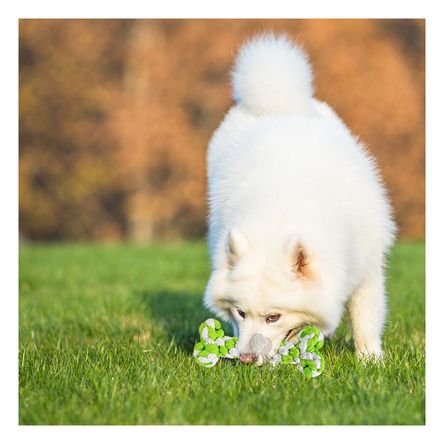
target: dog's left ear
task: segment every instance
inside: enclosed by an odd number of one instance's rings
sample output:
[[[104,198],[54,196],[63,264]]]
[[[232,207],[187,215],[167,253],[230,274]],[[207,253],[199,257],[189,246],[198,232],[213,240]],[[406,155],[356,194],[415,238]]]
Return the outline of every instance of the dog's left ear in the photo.
[[[310,255],[304,245],[299,238],[295,237],[291,237],[288,244],[288,250],[290,259],[291,271],[299,278],[308,279],[312,279],[314,276]]]
[[[237,229],[233,229],[229,232],[226,249],[228,264],[229,268],[233,268],[237,261],[249,250],[249,245],[248,241],[242,233]]]

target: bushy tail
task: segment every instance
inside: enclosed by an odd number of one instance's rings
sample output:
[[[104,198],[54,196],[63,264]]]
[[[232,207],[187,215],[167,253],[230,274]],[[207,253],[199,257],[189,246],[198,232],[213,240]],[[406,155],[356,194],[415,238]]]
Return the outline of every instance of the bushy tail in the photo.
[[[246,43],[239,51],[232,74],[233,95],[236,102],[252,114],[259,115],[278,113],[294,113],[304,114],[312,112],[311,98],[313,94],[311,66],[303,50],[294,44],[284,35],[276,36],[272,34],[266,34],[255,37]]]

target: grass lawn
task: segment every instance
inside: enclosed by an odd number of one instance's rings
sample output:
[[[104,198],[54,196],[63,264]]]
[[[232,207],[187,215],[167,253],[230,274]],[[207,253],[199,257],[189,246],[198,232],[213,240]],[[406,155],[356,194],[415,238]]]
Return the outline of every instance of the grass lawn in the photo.
[[[198,242],[161,246],[26,245],[20,249],[20,269],[19,420],[21,424],[425,424],[425,296],[424,243],[402,243],[397,245],[390,259],[388,284],[389,298],[389,317],[384,337],[385,365],[362,367],[354,357],[351,333],[346,318],[325,350],[326,372],[317,379],[307,380],[292,366],[258,368],[224,361],[211,369],[201,368],[194,363],[191,353],[199,324],[210,314],[202,307],[202,294],[209,272],[205,243]]]

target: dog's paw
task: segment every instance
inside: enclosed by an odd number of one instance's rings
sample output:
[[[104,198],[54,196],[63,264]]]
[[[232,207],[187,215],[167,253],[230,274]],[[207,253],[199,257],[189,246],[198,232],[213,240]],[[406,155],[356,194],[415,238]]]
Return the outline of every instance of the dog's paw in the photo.
[[[364,363],[364,364],[369,363],[375,363],[382,362],[383,358],[383,352],[379,343],[372,344],[356,344],[356,355],[360,361]]]

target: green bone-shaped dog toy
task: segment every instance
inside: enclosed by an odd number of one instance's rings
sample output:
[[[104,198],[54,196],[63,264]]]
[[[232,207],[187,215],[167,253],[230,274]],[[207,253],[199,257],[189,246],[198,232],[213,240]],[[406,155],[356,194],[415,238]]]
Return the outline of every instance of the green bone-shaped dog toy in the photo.
[[[324,343],[323,334],[315,327],[309,326],[301,330],[296,341],[282,341],[278,353],[271,358],[270,362],[274,365],[280,363],[297,365],[298,369],[307,377],[312,378],[319,376],[323,371],[325,367],[325,359],[319,350],[323,347]]]
[[[325,361],[323,356],[319,350],[323,347],[324,341],[322,333],[315,327],[305,327],[299,334],[297,339],[293,341],[282,341],[278,353],[271,358],[269,362],[273,365],[280,364],[289,364],[296,365],[301,372],[307,377],[312,378],[319,376],[323,372],[325,365]],[[197,363],[208,368],[212,367],[222,358],[236,359],[240,356],[236,346],[238,338],[226,336],[218,320],[210,318],[199,326],[200,341],[195,345],[193,353]]]
[[[200,341],[195,345],[193,354],[197,362],[204,367],[213,367],[221,357],[232,359],[237,358],[239,355],[236,345],[238,338],[227,336],[226,337],[219,321],[215,319],[208,319],[199,326]]]

